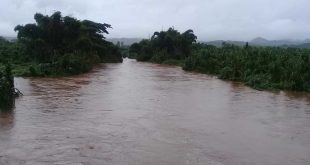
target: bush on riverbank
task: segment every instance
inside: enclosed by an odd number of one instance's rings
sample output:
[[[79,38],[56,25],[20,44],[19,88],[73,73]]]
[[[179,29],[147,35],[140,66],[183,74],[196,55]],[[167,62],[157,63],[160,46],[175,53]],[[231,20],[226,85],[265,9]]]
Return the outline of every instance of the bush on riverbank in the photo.
[[[11,72],[11,68],[8,64],[5,68],[1,67],[0,70],[0,111],[6,110],[12,107],[14,104],[15,91],[14,86],[14,80]]]

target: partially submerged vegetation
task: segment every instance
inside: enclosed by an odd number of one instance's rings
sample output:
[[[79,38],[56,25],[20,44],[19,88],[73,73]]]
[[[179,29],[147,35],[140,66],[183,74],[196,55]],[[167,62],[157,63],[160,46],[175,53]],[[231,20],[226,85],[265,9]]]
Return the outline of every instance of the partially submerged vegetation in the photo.
[[[16,95],[14,85],[14,80],[11,72],[11,68],[10,65],[5,66],[7,67],[1,67],[0,70],[0,111],[4,111],[10,109],[14,104],[14,98]]]
[[[252,87],[258,89],[281,89],[301,91],[306,91],[310,92],[310,49],[287,48],[265,47],[252,47],[247,44],[243,47],[240,47],[224,43],[220,48],[213,46],[195,43],[196,37],[191,29],[181,34],[171,27],[168,31],[155,32],[152,38],[148,40],[144,40],[131,46],[129,50],[129,57],[135,58],[139,61],[146,61],[158,63],[171,64],[182,66],[184,70],[193,71],[204,73],[217,75],[219,78],[243,82]]]

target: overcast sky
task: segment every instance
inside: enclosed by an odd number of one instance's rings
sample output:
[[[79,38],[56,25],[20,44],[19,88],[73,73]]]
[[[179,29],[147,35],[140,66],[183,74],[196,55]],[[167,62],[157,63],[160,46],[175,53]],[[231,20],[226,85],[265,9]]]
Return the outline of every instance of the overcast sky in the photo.
[[[181,31],[189,29],[193,29],[199,40],[214,40],[218,39],[239,40],[249,40],[259,36],[269,39],[301,39],[310,38],[310,0],[0,0],[0,35],[5,36],[17,36],[13,30],[17,24],[24,24],[34,22],[33,17],[34,13],[39,12],[45,14],[50,14],[54,11],[60,11],[65,15],[70,15],[80,19],[87,19],[99,22],[110,23],[113,27],[107,37],[149,37],[153,32],[168,28],[172,26]]]

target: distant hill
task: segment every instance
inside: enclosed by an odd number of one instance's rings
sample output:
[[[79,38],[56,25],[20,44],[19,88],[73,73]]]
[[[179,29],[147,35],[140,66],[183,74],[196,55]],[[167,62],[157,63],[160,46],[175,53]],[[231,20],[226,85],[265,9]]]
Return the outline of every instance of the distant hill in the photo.
[[[261,45],[266,46],[270,44],[270,41],[261,37],[256,37],[258,38],[255,38],[249,42],[252,43],[254,45]]]
[[[207,45],[212,45],[217,47],[221,47],[223,42],[230,44],[232,44],[238,46],[243,46],[247,43],[242,41],[237,41],[223,40],[214,40],[216,41],[202,42],[201,43],[209,44]]]
[[[143,39],[141,38],[107,38],[106,40],[111,42],[115,44],[118,42],[121,42],[119,43],[124,42],[122,43],[126,46],[132,45],[134,43],[139,42]]]
[[[260,37],[258,37],[248,42],[248,44],[254,46],[269,46],[286,47],[305,48],[310,48],[310,39],[302,40],[268,40],[264,38]],[[235,45],[239,46],[243,46],[247,43],[244,41],[239,41],[221,40],[214,40],[216,41],[200,42],[206,44],[213,45],[219,47],[221,47],[223,42],[227,42],[226,43]]]
[[[8,41],[13,42],[17,40],[17,37],[12,37],[4,36],[0,36],[6,39]]]
[[[115,44],[118,42],[123,42],[123,44],[128,46],[131,45],[136,42],[139,42],[143,39],[141,38],[107,38],[106,40],[111,42]],[[17,40],[17,37],[13,37],[3,36],[3,38],[5,38],[7,40],[12,42]]]
[[[310,47],[310,43],[302,43],[304,44],[296,45],[285,45],[282,47],[296,48],[305,48],[309,49]]]
[[[254,46],[274,46],[281,47],[300,48],[310,48],[310,39],[300,40],[268,40],[264,38],[260,37],[258,37],[248,42],[248,44]],[[245,41],[241,41],[223,40],[215,40],[213,41],[200,41],[198,42],[216,46],[217,47],[221,47],[223,42],[224,42],[238,46],[243,46],[247,43]],[[115,44],[118,42],[124,42],[122,43],[126,46],[129,46],[133,44],[134,43],[139,42],[144,38],[107,38],[106,40],[114,43]],[[17,37],[10,37],[4,36],[5,39],[9,41],[13,42],[17,40]]]
[[[309,39],[303,40],[269,40],[259,37],[257,38],[256,38],[251,41],[250,40],[250,44],[260,46],[274,46],[291,45],[298,45],[306,43],[310,41]]]

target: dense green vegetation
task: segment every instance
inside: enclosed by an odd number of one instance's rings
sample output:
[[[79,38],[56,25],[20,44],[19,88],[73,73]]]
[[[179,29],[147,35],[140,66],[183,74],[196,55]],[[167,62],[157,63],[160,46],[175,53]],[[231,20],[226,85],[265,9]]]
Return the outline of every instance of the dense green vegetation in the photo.
[[[18,32],[18,41],[13,43],[5,41],[1,38],[0,51],[0,63],[8,62],[13,64],[13,73],[16,75],[46,76],[53,75],[68,75],[81,73],[90,70],[94,64],[102,62],[122,62],[122,56],[118,47],[105,40],[104,34],[108,34],[108,28],[111,28],[111,25],[98,23],[92,21],[86,20],[81,21],[69,16],[63,17],[60,12],[56,12],[50,16],[46,16],[38,13],[34,15],[36,23],[16,26],[14,30]]]
[[[13,76],[11,72],[11,68],[10,65],[5,66],[7,67],[1,67],[0,70],[0,111],[2,111],[6,110],[10,108],[14,105],[14,99],[15,93]]]
[[[22,44],[18,42],[10,42],[1,37],[0,38],[0,67],[2,67],[3,68],[5,64],[9,63],[12,64],[12,69],[13,75],[20,76],[24,75],[29,75],[30,73],[29,69],[32,65],[36,66],[34,65],[36,64],[31,64],[30,60],[27,60],[27,56],[25,53],[25,46]]]
[[[310,49],[266,47],[252,47],[247,44],[243,47],[240,47],[224,43],[220,48],[204,44],[199,44],[195,43],[196,37],[191,30],[190,30],[182,34],[171,28],[168,31],[156,32],[150,40],[144,40],[131,46],[129,50],[129,58],[135,58],[139,61],[148,61],[152,62],[178,65],[182,66],[184,70],[192,71],[196,71],[204,73],[217,75],[219,78],[243,82],[248,85],[257,89],[281,89],[302,91],[306,91],[310,92]]]
[[[219,78],[240,81],[248,85],[258,89],[282,89],[302,91],[306,91],[310,92],[310,50],[308,49],[285,48],[265,47],[251,47],[247,46],[243,47],[239,47],[231,45],[225,45],[221,48],[217,48],[211,46],[197,45],[197,48],[191,56],[185,60],[184,67],[185,70],[189,70],[218,75]]]

